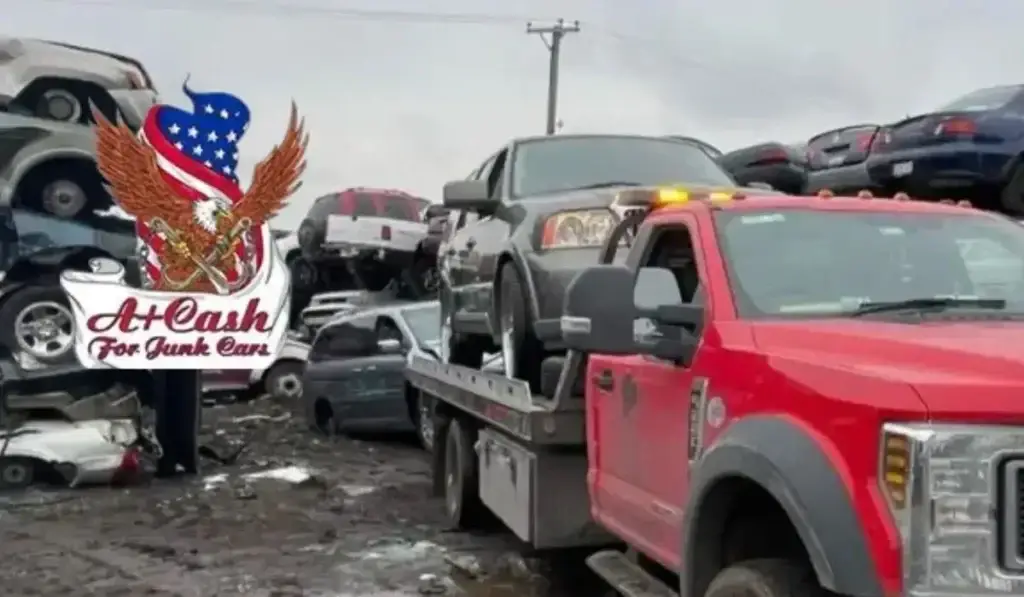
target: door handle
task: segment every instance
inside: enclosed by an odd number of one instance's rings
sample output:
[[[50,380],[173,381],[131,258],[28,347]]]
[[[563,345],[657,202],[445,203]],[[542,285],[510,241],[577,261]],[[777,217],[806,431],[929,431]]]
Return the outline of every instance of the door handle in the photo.
[[[615,389],[614,376],[610,370],[606,369],[593,377],[593,381],[598,388],[605,391],[611,391]]]

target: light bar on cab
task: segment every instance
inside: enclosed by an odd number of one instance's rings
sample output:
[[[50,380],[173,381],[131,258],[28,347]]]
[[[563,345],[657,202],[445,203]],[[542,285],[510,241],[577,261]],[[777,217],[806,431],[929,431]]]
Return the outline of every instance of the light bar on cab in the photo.
[[[644,207],[653,210],[687,203],[691,201],[704,201],[715,203],[742,199],[746,197],[740,193],[730,191],[690,190],[678,187],[629,189],[619,192],[616,199],[616,204],[625,207]]]

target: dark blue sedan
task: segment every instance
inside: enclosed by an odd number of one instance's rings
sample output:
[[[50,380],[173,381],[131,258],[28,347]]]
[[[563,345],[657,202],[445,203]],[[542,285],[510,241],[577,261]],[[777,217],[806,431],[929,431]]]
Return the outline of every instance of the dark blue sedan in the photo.
[[[1021,160],[1024,150],[1024,85],[1007,85],[974,91],[932,112],[908,118],[883,128],[876,137],[867,160],[869,175],[876,186],[890,194],[903,191],[916,198],[947,198],[972,200],[979,207],[1017,214],[1024,214],[1024,165]]]

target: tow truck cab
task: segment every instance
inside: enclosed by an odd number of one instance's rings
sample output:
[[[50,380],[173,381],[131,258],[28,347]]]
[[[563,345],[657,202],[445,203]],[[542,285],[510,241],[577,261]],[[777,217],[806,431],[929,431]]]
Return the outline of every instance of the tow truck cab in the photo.
[[[755,198],[693,201],[686,193],[671,192],[661,209],[646,218],[624,263],[599,265],[580,272],[567,293],[562,327],[567,347],[587,356],[584,383],[590,511],[595,521],[664,571],[678,572],[681,595],[713,597],[738,594],[777,597],[804,595],[921,596],[1024,593],[1024,432],[1019,394],[1024,387],[1024,359],[1010,348],[1024,330],[1024,302],[1019,300],[1024,269],[1024,235],[1009,219],[961,206],[864,199]],[[962,245],[973,242],[992,243],[1016,258],[1016,268],[1006,270],[1002,286],[975,293],[975,268],[963,258]],[[640,579],[652,587],[651,571],[615,550],[592,555],[590,566],[627,595]]]
[[[1014,349],[1024,324],[1024,229],[1010,219],[964,206],[862,198],[749,197],[674,189],[630,189],[622,192],[650,209],[625,219],[609,234],[600,263],[579,273],[567,291],[561,326],[568,353],[545,360],[542,395],[532,395],[526,382],[461,366],[412,358],[406,378],[435,403],[434,480],[452,522],[466,529],[495,514],[517,537],[541,549],[623,542],[631,549],[599,551],[587,560],[593,569],[625,595],[801,597],[831,595],[870,597],[1024,594],[1024,405],[1024,359]],[[632,247],[616,260],[618,246]],[[989,257],[974,259],[980,245]]]

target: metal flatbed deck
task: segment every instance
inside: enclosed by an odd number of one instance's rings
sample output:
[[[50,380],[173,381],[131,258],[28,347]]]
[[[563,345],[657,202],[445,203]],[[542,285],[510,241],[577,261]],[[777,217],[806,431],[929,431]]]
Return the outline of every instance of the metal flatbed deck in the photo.
[[[410,383],[419,390],[487,422],[524,442],[554,446],[579,446],[585,443],[585,415],[582,397],[558,401],[541,396],[533,396],[526,381],[508,378],[501,374],[482,371],[465,366],[444,364],[427,358],[416,357],[407,365],[406,376]]]

